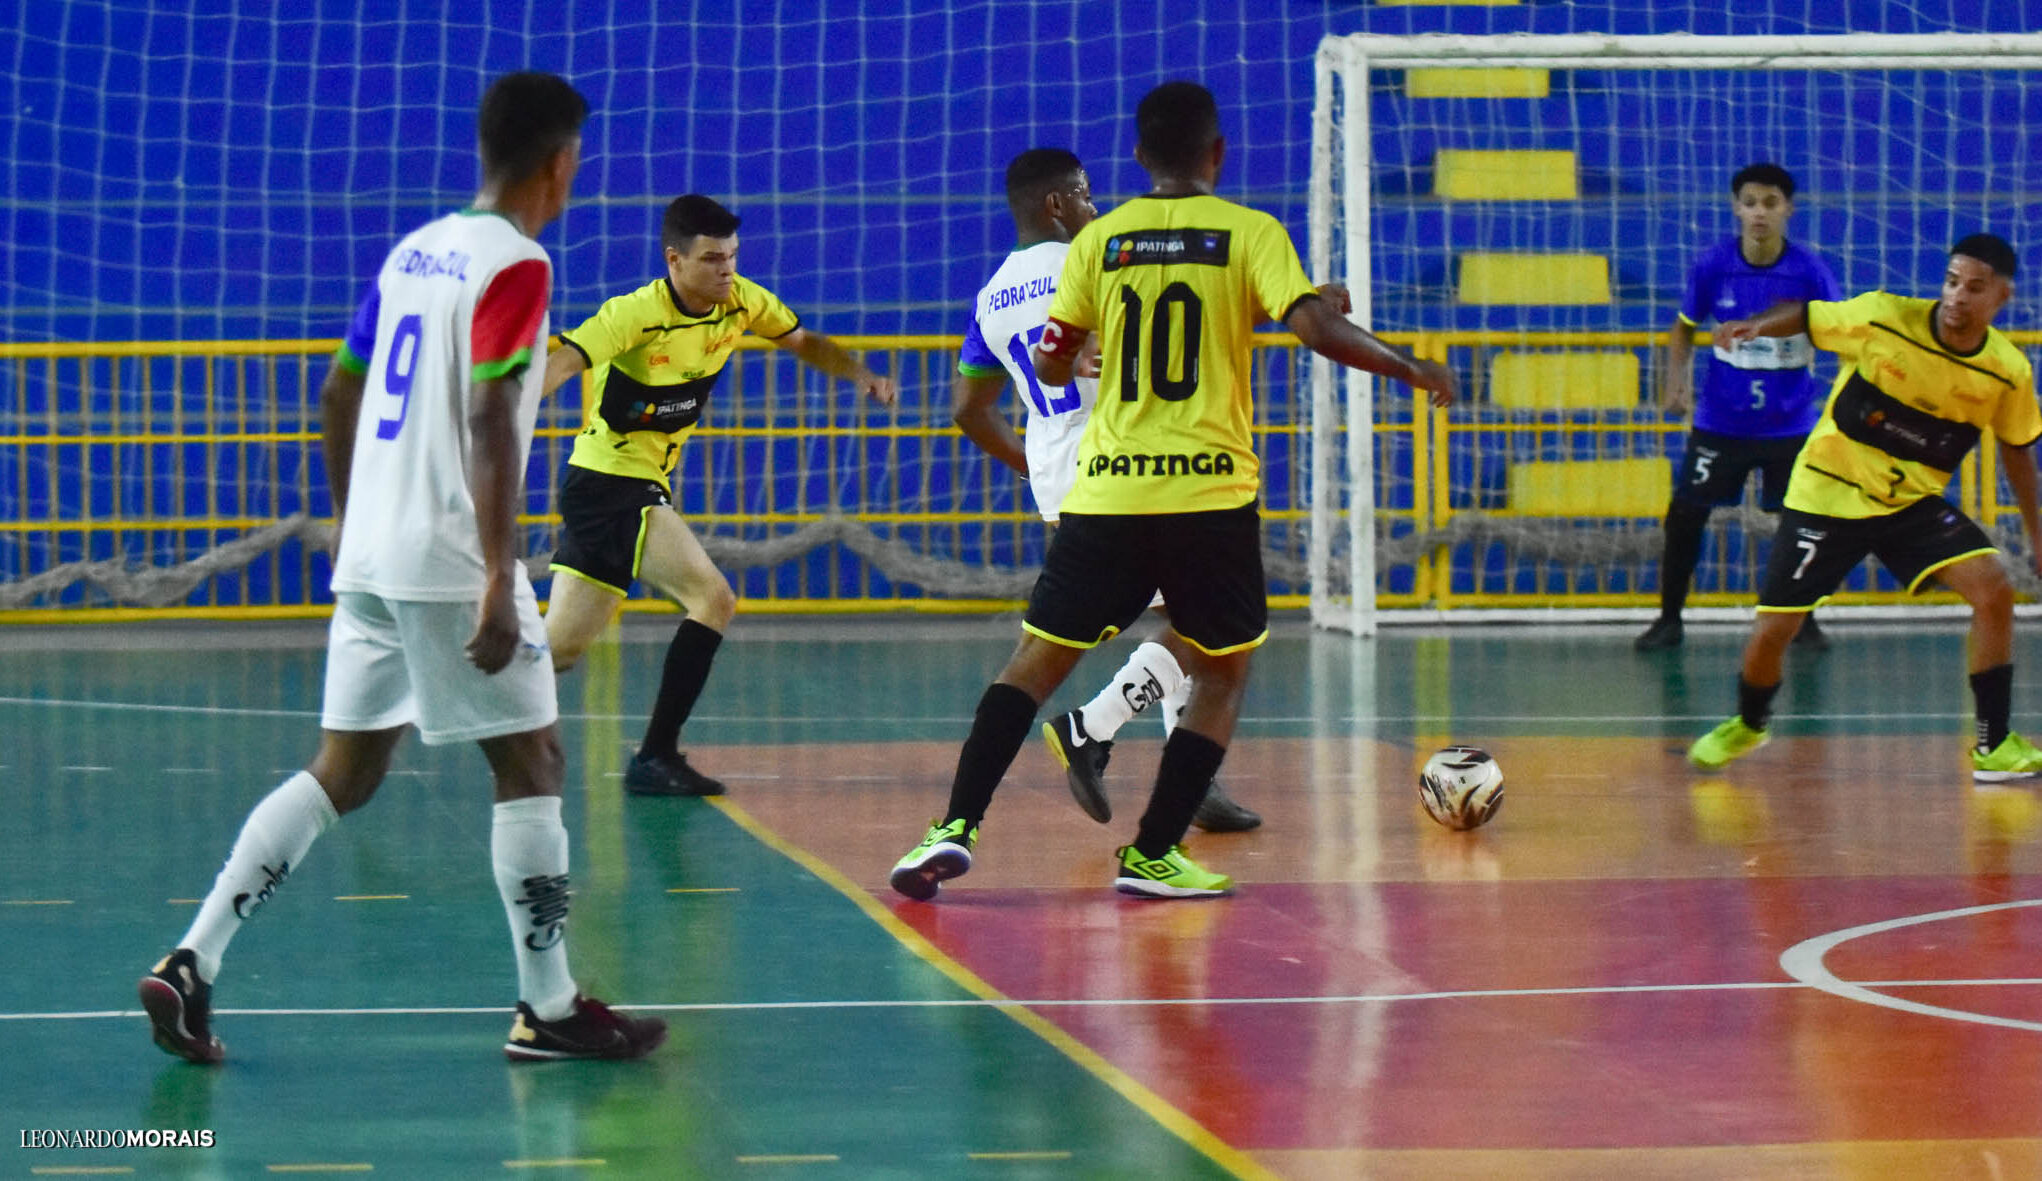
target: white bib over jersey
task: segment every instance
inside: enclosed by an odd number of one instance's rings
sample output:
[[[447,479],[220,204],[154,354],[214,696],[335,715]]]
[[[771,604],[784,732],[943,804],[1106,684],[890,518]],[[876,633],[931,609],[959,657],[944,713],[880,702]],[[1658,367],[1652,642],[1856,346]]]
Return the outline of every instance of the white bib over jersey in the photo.
[[[367,360],[366,386],[355,438],[348,503],[332,583],[334,591],[366,591],[391,599],[422,601],[474,600],[486,589],[486,576],[470,482],[470,400],[477,381],[515,372],[522,388],[516,423],[519,471],[528,458],[542,392],[547,320],[543,294],[550,281],[550,263],[544,250],[500,214],[467,210],[437,219],[408,235],[389,254],[359,312],[346,347]],[[477,323],[477,303],[500,275],[527,290],[516,327]],[[493,339],[489,356],[476,356],[476,339]],[[535,307],[529,287],[541,283]],[[526,335],[535,311],[536,331]]]
[[[1024,446],[1030,472],[1030,487],[1044,520],[1057,521],[1063,499],[1075,481],[1078,443],[1097,395],[1097,379],[1080,378],[1061,388],[1045,388],[1038,382],[1030,356],[1047,323],[1048,307],[1070,246],[1051,240],[1011,252],[974,301],[973,317],[960,358],[961,371],[990,373],[992,363],[1005,370],[1028,410]]]

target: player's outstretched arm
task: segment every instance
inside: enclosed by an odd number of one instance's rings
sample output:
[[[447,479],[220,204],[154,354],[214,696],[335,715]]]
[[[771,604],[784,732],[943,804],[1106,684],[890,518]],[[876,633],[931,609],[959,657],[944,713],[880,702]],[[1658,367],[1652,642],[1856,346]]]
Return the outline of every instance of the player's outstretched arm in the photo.
[[[1010,382],[1004,373],[996,376],[959,373],[953,388],[952,420],[969,439],[990,455],[1025,477],[1028,471],[1023,441],[1005,416],[998,412],[998,401]]]
[[[2000,465],[2014,494],[2028,544],[2030,565],[2038,574],[2042,574],[2042,510],[2038,510],[2038,477],[2035,446],[2015,446],[2002,441],[1998,443]]]
[[[472,393],[468,422],[473,448],[469,488],[475,505],[478,533],[488,582],[475,631],[465,648],[471,664],[491,675],[507,666],[520,640],[514,596],[517,557],[516,516],[522,490],[522,466],[518,461],[517,409],[523,390],[516,374],[477,383]]]
[[[1760,336],[1771,337],[1792,336],[1808,331],[1807,306],[1802,302],[1783,302],[1755,316],[1719,324],[1712,335],[1716,344],[1731,345],[1740,344]]]
[[[588,367],[587,360],[578,347],[564,343],[548,356],[543,378],[543,394],[550,395],[567,381]]]
[[[352,457],[359,414],[366,386],[366,374],[352,372],[335,363],[329,370],[319,393],[325,461],[336,523],[344,519],[349,490]]]
[[[894,405],[898,395],[897,384],[893,379],[878,375],[823,334],[799,328],[772,341],[777,347],[793,353],[804,363],[836,377],[852,382],[865,396],[882,405]]]
[[[1452,371],[1437,363],[1416,359],[1349,322],[1338,308],[1346,296],[1335,284],[1321,289],[1321,298],[1301,300],[1286,317],[1285,324],[1306,346],[1343,365],[1387,376],[1430,392],[1433,406],[1450,405],[1458,395],[1458,379]]]

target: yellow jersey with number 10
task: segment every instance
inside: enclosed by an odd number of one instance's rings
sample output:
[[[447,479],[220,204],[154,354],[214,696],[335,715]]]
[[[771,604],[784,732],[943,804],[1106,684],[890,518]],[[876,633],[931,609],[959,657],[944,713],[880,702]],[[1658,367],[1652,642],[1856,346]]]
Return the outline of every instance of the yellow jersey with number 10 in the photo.
[[[1222,510],[1248,504],[1259,494],[1259,469],[1251,435],[1250,334],[1256,323],[1284,319],[1300,300],[1316,296],[1288,234],[1273,217],[1217,197],[1202,195],[1136,198],[1090,223],[1074,239],[1048,313],[1051,318],[1098,334],[1103,368],[1097,399],[1080,444],[1076,483],[1061,507],[1065,513],[1123,515]]]

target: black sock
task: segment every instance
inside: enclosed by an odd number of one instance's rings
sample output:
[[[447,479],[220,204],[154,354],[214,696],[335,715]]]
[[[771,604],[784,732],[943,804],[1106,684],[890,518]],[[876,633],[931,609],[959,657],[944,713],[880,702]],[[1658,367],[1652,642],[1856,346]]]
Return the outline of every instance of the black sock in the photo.
[[[1756,686],[1740,677],[1738,685],[1738,712],[1743,721],[1754,730],[1765,730],[1769,723],[1771,703],[1779,689],[1780,685]]]
[[[1174,730],[1164,747],[1150,801],[1140,823],[1134,846],[1143,856],[1154,860],[1167,854],[1172,846],[1180,843],[1223,760],[1226,748],[1206,737],[1180,727]]]
[[[1020,688],[997,681],[987,688],[977,707],[972,728],[960,752],[945,821],[963,819],[975,826],[981,822],[995,790],[1025,741],[1036,716],[1038,703]]]
[[[1996,748],[2007,736],[2010,730],[2011,693],[2013,666],[2009,663],[1972,674],[1969,679],[1974,698],[1979,749],[1988,752]]]
[[[641,758],[663,758],[671,756],[677,748],[679,734],[703,688],[722,638],[721,633],[689,618],[681,623],[666,653],[661,682],[639,753]]]
[[[1700,556],[1704,526],[1710,513],[1710,508],[1675,500],[1669,506],[1663,524],[1663,549],[1660,570],[1662,616],[1678,616],[1683,609]]]

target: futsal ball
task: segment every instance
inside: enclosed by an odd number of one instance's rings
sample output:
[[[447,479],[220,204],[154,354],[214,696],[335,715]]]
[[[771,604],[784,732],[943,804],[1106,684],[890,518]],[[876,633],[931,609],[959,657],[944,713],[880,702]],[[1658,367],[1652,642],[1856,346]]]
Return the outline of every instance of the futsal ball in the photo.
[[[1499,809],[1503,799],[1503,775],[1499,765],[1488,752],[1475,747],[1455,746],[1439,750],[1426,761],[1419,775],[1419,797],[1428,814],[1441,825],[1456,831],[1475,828],[1490,820]]]

